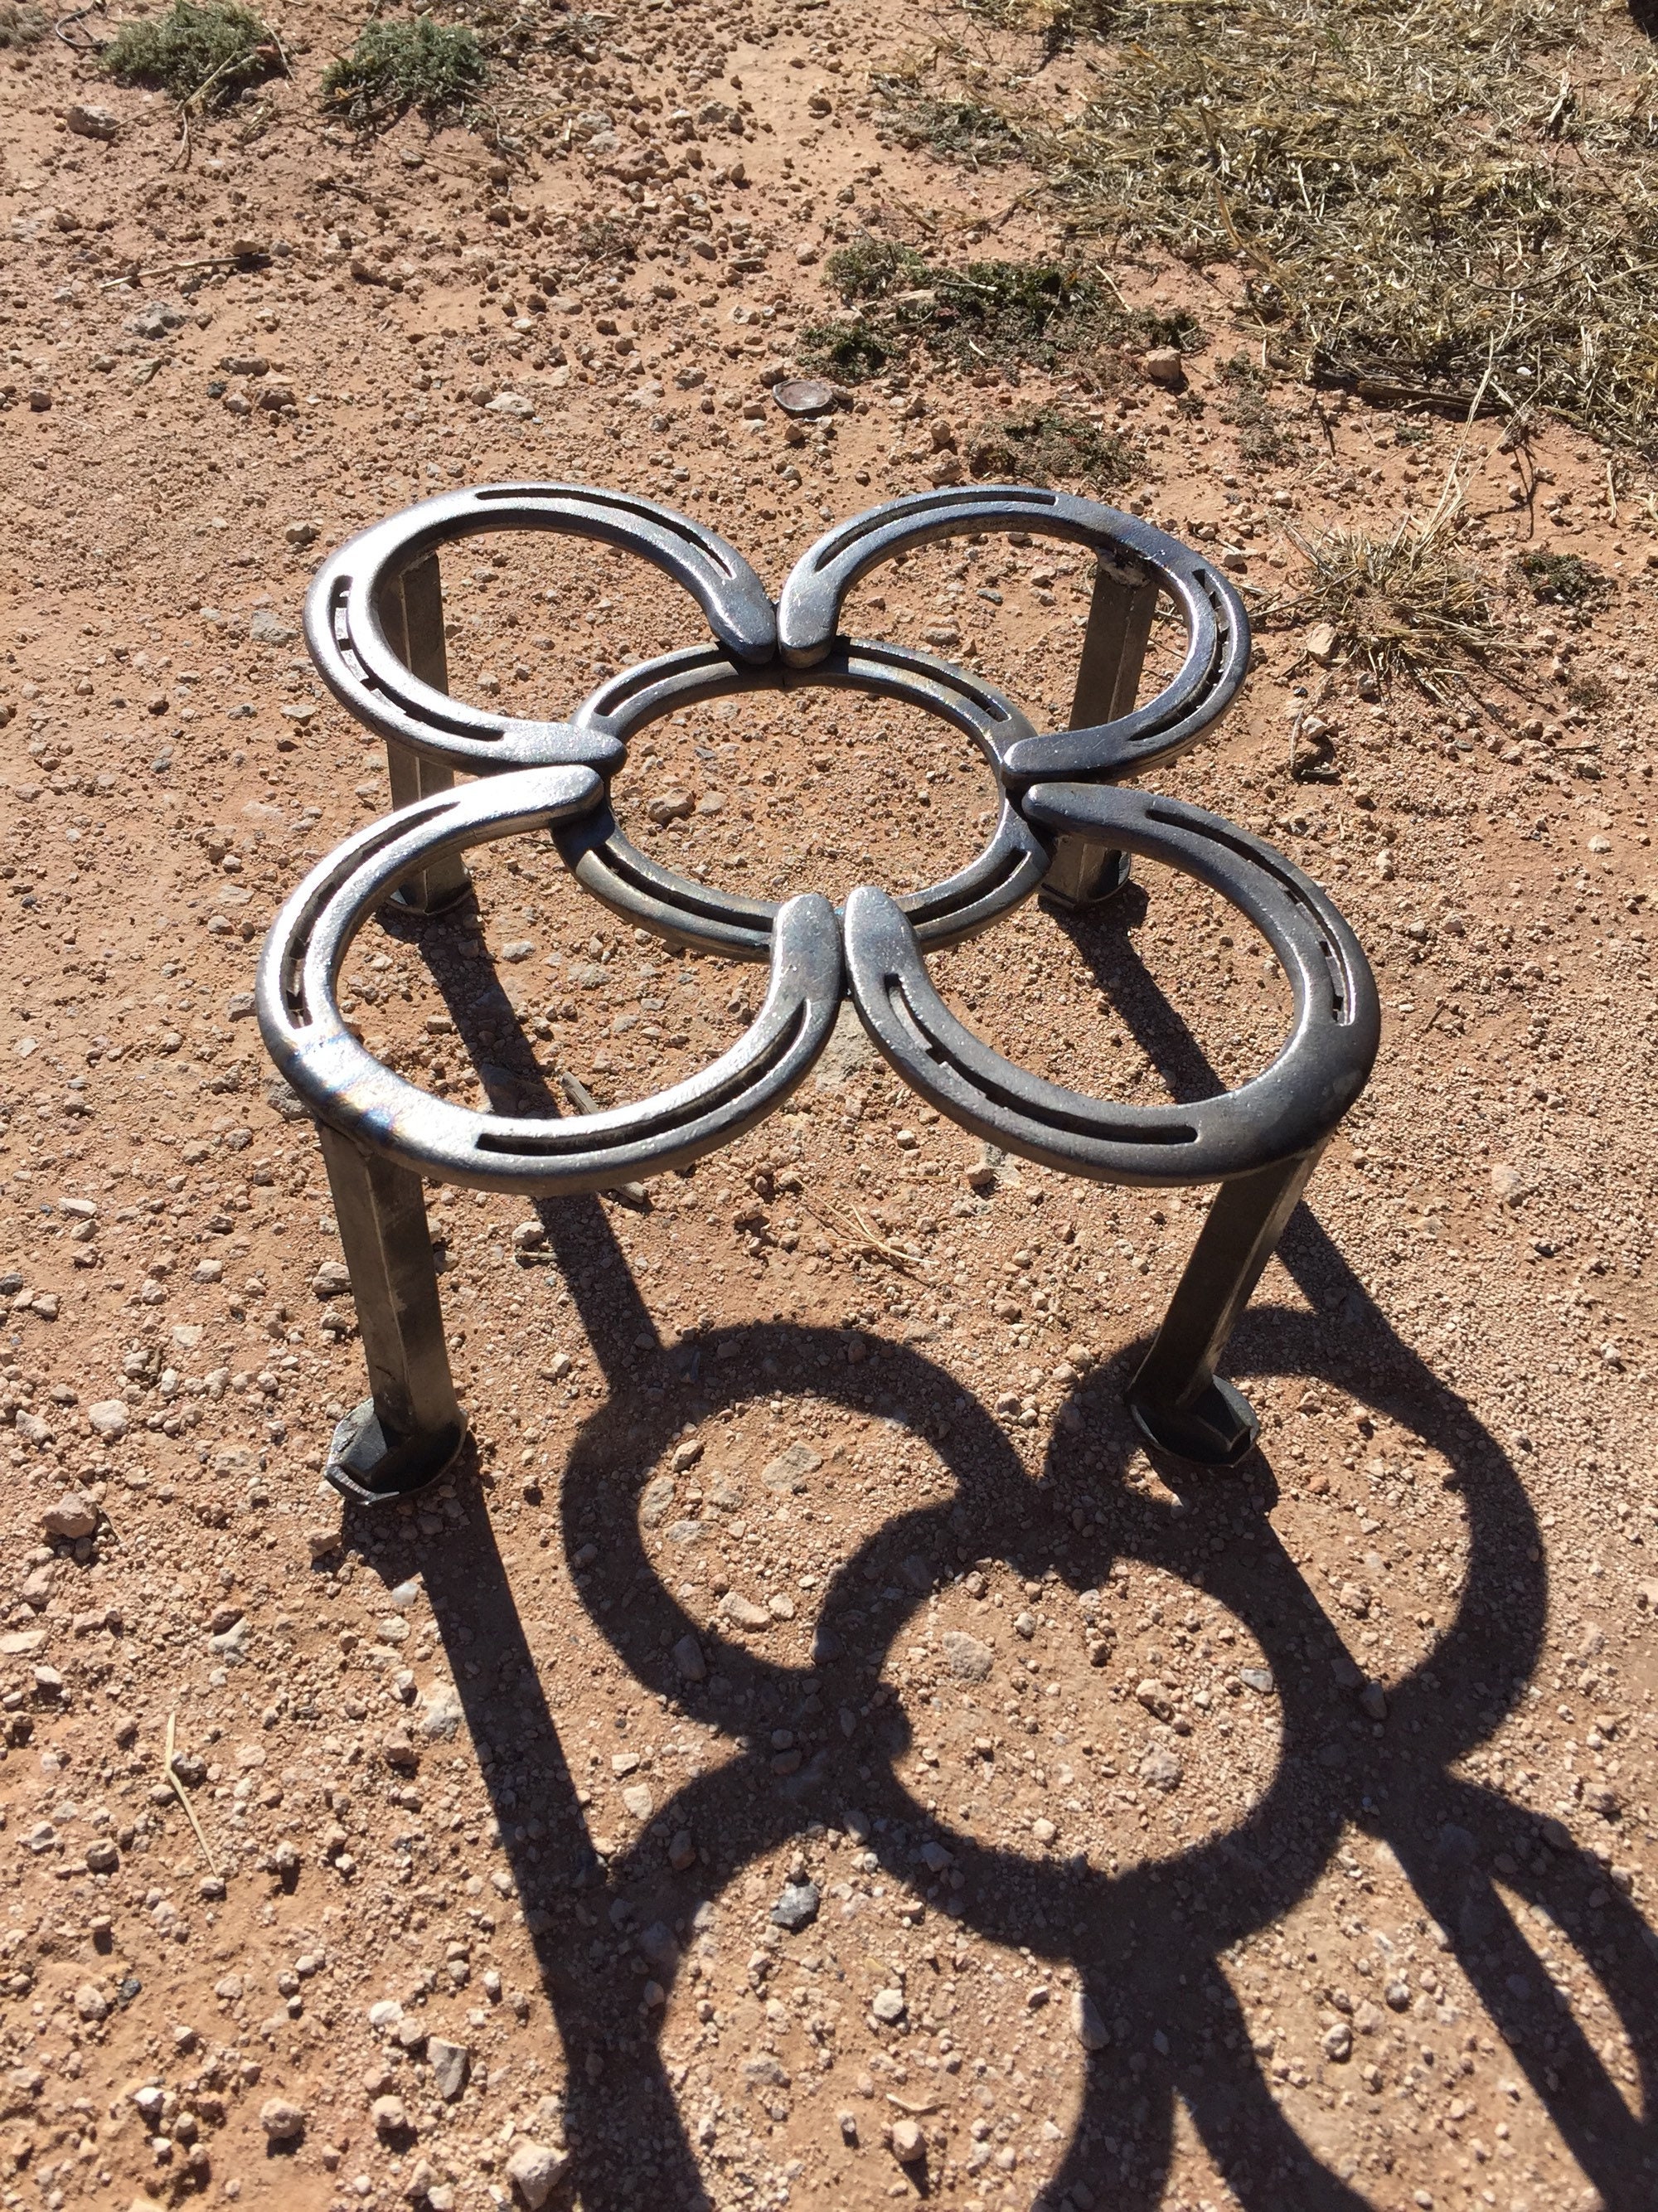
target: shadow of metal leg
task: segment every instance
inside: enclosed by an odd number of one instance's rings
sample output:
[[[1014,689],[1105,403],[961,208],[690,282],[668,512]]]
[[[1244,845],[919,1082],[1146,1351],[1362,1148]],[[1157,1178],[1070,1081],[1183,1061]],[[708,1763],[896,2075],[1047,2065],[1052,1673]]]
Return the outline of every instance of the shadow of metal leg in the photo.
[[[389,643],[416,678],[440,691],[448,690],[440,566],[433,553],[391,581],[380,595],[380,615]],[[460,857],[452,856],[407,879],[393,895],[393,902],[406,912],[434,915],[456,903],[469,890],[470,879]],[[397,809],[454,785],[453,770],[388,738],[386,750],[392,806]]]
[[[1195,1464],[1220,1468],[1236,1465],[1254,1447],[1259,1419],[1238,1389],[1215,1374],[1218,1361],[1315,1167],[1321,1148],[1221,1185],[1151,1349],[1126,1394],[1129,1410],[1147,1442],[1160,1451]]]
[[[1135,705],[1158,592],[1155,580],[1135,563],[1098,562],[1069,725],[1072,729],[1090,727],[1128,714]],[[1063,912],[1102,903],[1127,885],[1132,871],[1129,854],[1064,835],[1056,842],[1052,865],[1040,894],[1042,903]]]
[[[348,1139],[322,1124],[319,1131],[361,1328],[372,1395],[339,1423],[331,1445],[325,1477],[343,1495],[361,1505],[406,1495],[440,1478],[452,1464],[465,1443],[467,1424],[454,1392],[421,1180],[405,1170],[361,1152]]]

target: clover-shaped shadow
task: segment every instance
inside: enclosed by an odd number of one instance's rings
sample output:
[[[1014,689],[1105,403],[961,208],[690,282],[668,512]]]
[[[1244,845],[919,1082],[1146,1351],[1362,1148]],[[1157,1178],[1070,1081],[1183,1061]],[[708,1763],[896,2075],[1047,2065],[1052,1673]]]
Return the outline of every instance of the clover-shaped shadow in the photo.
[[[608,1540],[582,1594],[594,1621],[640,1684],[719,1727],[738,1755],[680,1790],[632,1845],[600,1867],[489,1527],[482,1515],[429,1556],[393,1544],[375,1565],[399,1577],[417,1563],[451,1657],[491,1650],[494,1675],[454,1674],[475,1741],[513,1743],[519,1764],[542,1776],[540,1850],[522,1841],[522,1808],[485,1767],[568,2062],[568,2130],[593,2212],[632,2205],[647,2187],[673,2205],[707,2202],[650,2016],[617,2005],[616,1929],[661,1921],[683,1924],[754,1859],[855,1801],[875,1817],[870,1844],[892,1875],[910,1878],[921,1840],[944,1841],[962,1875],[961,1917],[983,1936],[1078,1966],[1097,1996],[1109,2039],[1089,2060],[1082,2112],[1043,2194],[1055,2203],[1078,2182],[1116,2212],[1162,2201],[1179,2100],[1240,2200],[1253,2207],[1355,2207],[1365,2201],[1318,2160],[1277,2106],[1218,1960],[1230,1944],[1287,1914],[1319,1880],[1349,1824],[1390,1844],[1570,2149],[1610,2207],[1647,2205],[1658,2134],[1628,2107],[1594,2047],[1570,2014],[1538,2031],[1515,1993],[1549,1980],[1487,1871],[1503,1854],[1508,1886],[1547,1910],[1594,1964],[1637,2054],[1643,2112],[1658,2090],[1658,1942],[1621,1894],[1587,1909],[1588,1855],[1538,1848],[1535,1815],[1450,1771],[1521,1695],[1543,1637],[1546,1589],[1536,1522],[1515,1470],[1468,1407],[1388,1329],[1305,1206],[1285,1237],[1280,1256],[1321,1310],[1254,1310],[1234,1338],[1235,1371],[1319,1377],[1412,1429],[1447,1458],[1467,1508],[1468,1570],[1457,1615],[1432,1652],[1390,1692],[1391,1725],[1364,1760],[1327,1765],[1328,1703],[1312,1686],[1345,1652],[1340,1635],[1273,1530],[1266,1461],[1226,1476],[1166,1474],[1179,1497],[1159,1501],[1098,1472],[1099,1448],[1124,1472],[1134,1449],[1125,1419],[1094,1389],[1077,1406],[1096,1454],[1092,1469],[1063,1422],[1035,1485],[988,1413],[917,1351],[886,1346],[876,1377],[845,1366],[839,1334],[780,1324],[746,1331],[749,1358],[728,1389],[711,1340],[683,1337],[658,1390],[638,1392],[625,1364],[655,1332],[596,1200],[543,1208],[556,1257],[612,1387],[570,1449],[560,1497],[568,1553],[596,1520]],[[954,1556],[958,1547],[1086,1588],[1131,1558],[1198,1583],[1249,1626],[1268,1655],[1282,1703],[1280,1759],[1265,1794],[1225,1832],[1123,1875],[997,1850],[928,1816],[893,1771],[904,1727],[849,1745],[816,1726],[823,1711],[865,1702],[868,1683],[923,1597],[897,1569],[910,1555]],[[649,1562],[631,1503],[640,1477],[675,1439],[687,1414],[751,1392],[756,1370],[776,1393],[799,1386],[861,1407],[950,1409],[929,1439],[956,1485],[954,1498],[893,1516],[841,1566],[822,1598],[819,1666],[811,1672],[760,1659],[688,1617]],[[449,1000],[459,1028],[489,1027],[499,1080],[553,1105],[525,1049],[513,1060],[511,1009],[473,963]],[[787,1719],[811,1754],[780,1784],[756,1723]],[[708,1840],[701,1863],[674,1875],[661,1840],[681,1826]],[[689,1690],[669,1656],[687,1632],[703,1644],[709,1679]],[[1095,1516],[1083,1532],[1050,1505],[1086,1491]],[[1216,1553],[1208,1530],[1224,1509],[1232,1535]],[[671,1983],[675,1962],[656,1945],[650,1969]],[[1181,1079],[1202,1078],[1187,1039]]]

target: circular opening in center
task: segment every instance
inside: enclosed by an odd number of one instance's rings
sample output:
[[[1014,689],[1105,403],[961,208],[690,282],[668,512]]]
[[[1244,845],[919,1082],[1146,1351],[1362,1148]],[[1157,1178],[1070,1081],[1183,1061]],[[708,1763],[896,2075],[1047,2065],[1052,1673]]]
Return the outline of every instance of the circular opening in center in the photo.
[[[625,836],[659,864],[726,890],[768,900],[817,890],[839,904],[857,884],[872,882],[899,896],[954,875],[985,848],[1000,811],[1000,793],[991,769],[969,738],[943,720],[914,706],[833,688],[798,686],[700,703],[644,728],[630,741],[629,762],[612,786],[617,819]]]

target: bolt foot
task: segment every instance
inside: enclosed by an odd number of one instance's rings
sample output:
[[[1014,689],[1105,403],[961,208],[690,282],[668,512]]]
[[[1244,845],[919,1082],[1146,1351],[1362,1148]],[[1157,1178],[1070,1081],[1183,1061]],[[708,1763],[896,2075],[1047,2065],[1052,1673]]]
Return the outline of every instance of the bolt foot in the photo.
[[[1217,1376],[1196,1399],[1187,1405],[1156,1404],[1138,1397],[1132,1387],[1127,1397],[1128,1410],[1146,1443],[1157,1451],[1197,1466],[1224,1468],[1237,1465],[1256,1447],[1260,1421],[1243,1395],[1230,1383]]]
[[[365,1401],[338,1423],[331,1444],[323,1477],[348,1501],[361,1508],[372,1508],[413,1496],[438,1480],[453,1468],[467,1439],[465,1421],[429,1435],[411,1437],[394,1442],[386,1437],[372,1399]]]

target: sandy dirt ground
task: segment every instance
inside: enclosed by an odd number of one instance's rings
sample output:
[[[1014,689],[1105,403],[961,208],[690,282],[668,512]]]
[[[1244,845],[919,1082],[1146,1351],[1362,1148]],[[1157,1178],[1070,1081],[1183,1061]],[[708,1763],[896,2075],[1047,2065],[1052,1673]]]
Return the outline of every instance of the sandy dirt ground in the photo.
[[[876,380],[795,434],[762,380],[832,307],[823,258],[865,229],[948,259],[1055,247],[1017,169],[978,179],[896,143],[871,74],[920,33],[901,9],[636,5],[504,78],[500,131],[354,136],[321,117],[316,82],[356,21],[309,5],[283,21],[293,73],[181,139],[166,99],[112,88],[58,41],[0,58],[0,2205],[484,2210],[493,2204],[1013,2208],[1645,2208],[1658,2201],[1654,1741],[1652,737],[1658,538],[1649,493],[1610,498],[1604,454],[1546,427],[1525,469],[1496,426],[1404,418],[1278,384],[1282,459],[1245,461],[1218,363],[1237,347],[1223,281],[1141,261],[1111,270],[1131,304],[1192,311],[1212,333],[1184,411],[1127,356],[1018,382],[1130,441],[1129,504],[1217,554],[1261,602],[1295,583],[1297,532],[1426,513],[1455,464],[1516,659],[1441,702],[1308,661],[1298,631],[1265,623],[1244,697],[1214,738],[1158,781],[1272,837],[1336,896],[1374,958],[1386,1013],[1382,1056],[1236,1336],[1229,1365],[1263,1415],[1260,1452],[1225,1479],[1158,1473],[1136,1449],[1121,1392],[1192,1243],[1199,1197],[1093,1188],[1002,1160],[901,1091],[853,1026],[773,1121],[634,1206],[430,1194],[474,1465],[405,1510],[359,1520],[318,1480],[331,1426],[364,1388],[317,1138],[264,1061],[249,996],[258,943],[282,897],[339,836],[389,804],[384,756],[323,692],[296,633],[316,562],[367,522],[451,485],[525,477],[595,481],[670,501],[722,531],[775,586],[828,521],[938,479],[1014,395],[996,366]],[[449,1097],[536,1099],[565,1072],[618,1101],[705,1063],[752,1014],[758,971],[642,945],[527,838],[476,858],[476,899],[446,922],[370,924],[342,983],[373,1048]],[[646,849],[749,891],[914,886],[971,855],[994,793],[954,735],[878,703],[798,691],[699,710],[635,745],[616,807]],[[1238,1080],[1282,1035],[1283,980],[1209,895],[1146,869],[1102,915],[1063,928],[1034,905],[932,967],[964,1018],[1040,1072],[1140,1102]],[[592,546],[486,540],[445,561],[454,690],[551,716],[632,659],[701,637],[697,611],[659,577]],[[1062,720],[1090,585],[1077,549],[999,540],[934,548],[859,586],[848,626],[943,650]],[[1608,580],[1589,616],[1535,603],[1513,567],[1526,545],[1582,556]],[[104,140],[65,127],[88,100],[116,118]]]

